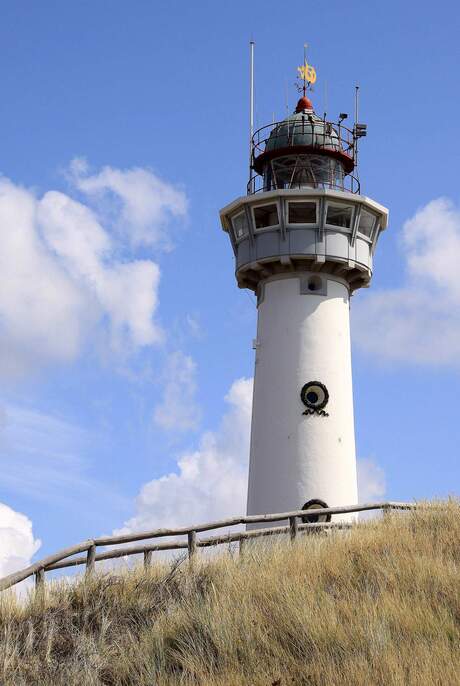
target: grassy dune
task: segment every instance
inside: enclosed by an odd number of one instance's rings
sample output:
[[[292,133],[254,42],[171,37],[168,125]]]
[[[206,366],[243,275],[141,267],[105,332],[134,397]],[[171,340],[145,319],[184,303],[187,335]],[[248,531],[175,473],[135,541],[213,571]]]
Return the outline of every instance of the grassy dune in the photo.
[[[155,565],[147,574],[141,569],[119,575],[102,573],[87,582],[49,585],[45,599],[31,597],[26,604],[18,604],[11,593],[0,596],[0,682],[2,686],[43,685],[114,685],[165,686],[182,684],[232,686],[375,686],[427,686],[431,685],[454,686],[460,684],[460,505],[454,501],[409,513],[388,515],[382,520],[363,523],[349,533],[307,536],[292,546],[289,542],[247,547],[242,560],[230,553],[189,566],[186,561],[177,566]]]

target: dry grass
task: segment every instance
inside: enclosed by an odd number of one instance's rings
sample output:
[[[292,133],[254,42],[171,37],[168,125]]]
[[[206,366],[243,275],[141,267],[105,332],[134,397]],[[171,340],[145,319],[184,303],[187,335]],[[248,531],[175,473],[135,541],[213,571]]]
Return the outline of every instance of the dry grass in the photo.
[[[71,585],[53,584],[43,599],[31,597],[26,605],[17,604],[11,593],[0,598],[0,682],[3,686],[44,685],[103,685],[170,686],[181,684],[232,686],[338,686],[428,686],[432,685],[453,686],[460,684],[460,504],[452,501],[412,513],[396,514],[358,526],[352,533],[305,537],[293,546],[287,543],[248,547],[242,560],[227,554],[189,567],[187,562],[177,567],[155,565],[147,574],[141,569],[115,577],[113,573]]]

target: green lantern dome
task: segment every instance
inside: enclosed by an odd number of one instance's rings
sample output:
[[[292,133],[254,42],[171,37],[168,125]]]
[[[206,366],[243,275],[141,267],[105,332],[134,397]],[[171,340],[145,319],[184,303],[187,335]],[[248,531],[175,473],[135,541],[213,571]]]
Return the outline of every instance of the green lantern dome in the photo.
[[[268,162],[276,157],[295,154],[307,154],[324,155],[337,159],[343,166],[345,173],[351,172],[354,167],[354,162],[347,149],[337,127],[316,115],[311,102],[307,97],[301,97],[294,113],[282,121],[272,126],[269,134],[255,152],[253,167],[259,173],[263,173],[264,168]]]
[[[311,148],[316,148],[325,147],[334,150],[341,150],[339,135],[329,123],[325,122],[313,112],[304,111],[294,113],[281,122],[277,127],[273,129],[266,143],[265,152],[272,151],[289,147],[304,146]]]

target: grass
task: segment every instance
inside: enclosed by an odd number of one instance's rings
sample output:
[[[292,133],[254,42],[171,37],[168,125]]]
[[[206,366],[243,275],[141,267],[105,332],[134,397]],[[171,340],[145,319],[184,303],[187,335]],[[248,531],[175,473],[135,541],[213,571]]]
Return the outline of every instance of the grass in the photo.
[[[294,544],[284,542],[248,546],[242,559],[228,553],[193,564],[152,565],[151,570],[98,574],[93,579],[49,584],[45,598],[31,595],[26,603],[19,603],[11,592],[0,596],[0,682],[2,686],[45,685],[175,686],[181,684],[216,686],[407,686],[460,685],[460,503],[451,501],[409,513],[386,515],[382,520],[365,522],[348,533],[306,536]]]

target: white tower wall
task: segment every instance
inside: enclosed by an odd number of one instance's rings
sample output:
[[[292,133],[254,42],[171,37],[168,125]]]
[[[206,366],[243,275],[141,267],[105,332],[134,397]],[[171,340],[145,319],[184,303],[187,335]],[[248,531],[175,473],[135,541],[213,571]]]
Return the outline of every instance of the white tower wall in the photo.
[[[305,292],[309,274],[293,273],[268,279],[263,285],[263,295],[259,303],[248,495],[248,514],[291,511],[302,508],[306,501],[315,498],[323,500],[330,506],[351,505],[357,502],[357,491],[349,317],[349,290],[345,281],[325,274],[317,275],[323,281],[318,292]],[[324,409],[328,416],[318,414],[304,415],[305,408],[300,397],[301,388],[310,381],[318,381],[325,385],[329,393],[329,400]],[[334,520],[350,518],[345,515]]]

